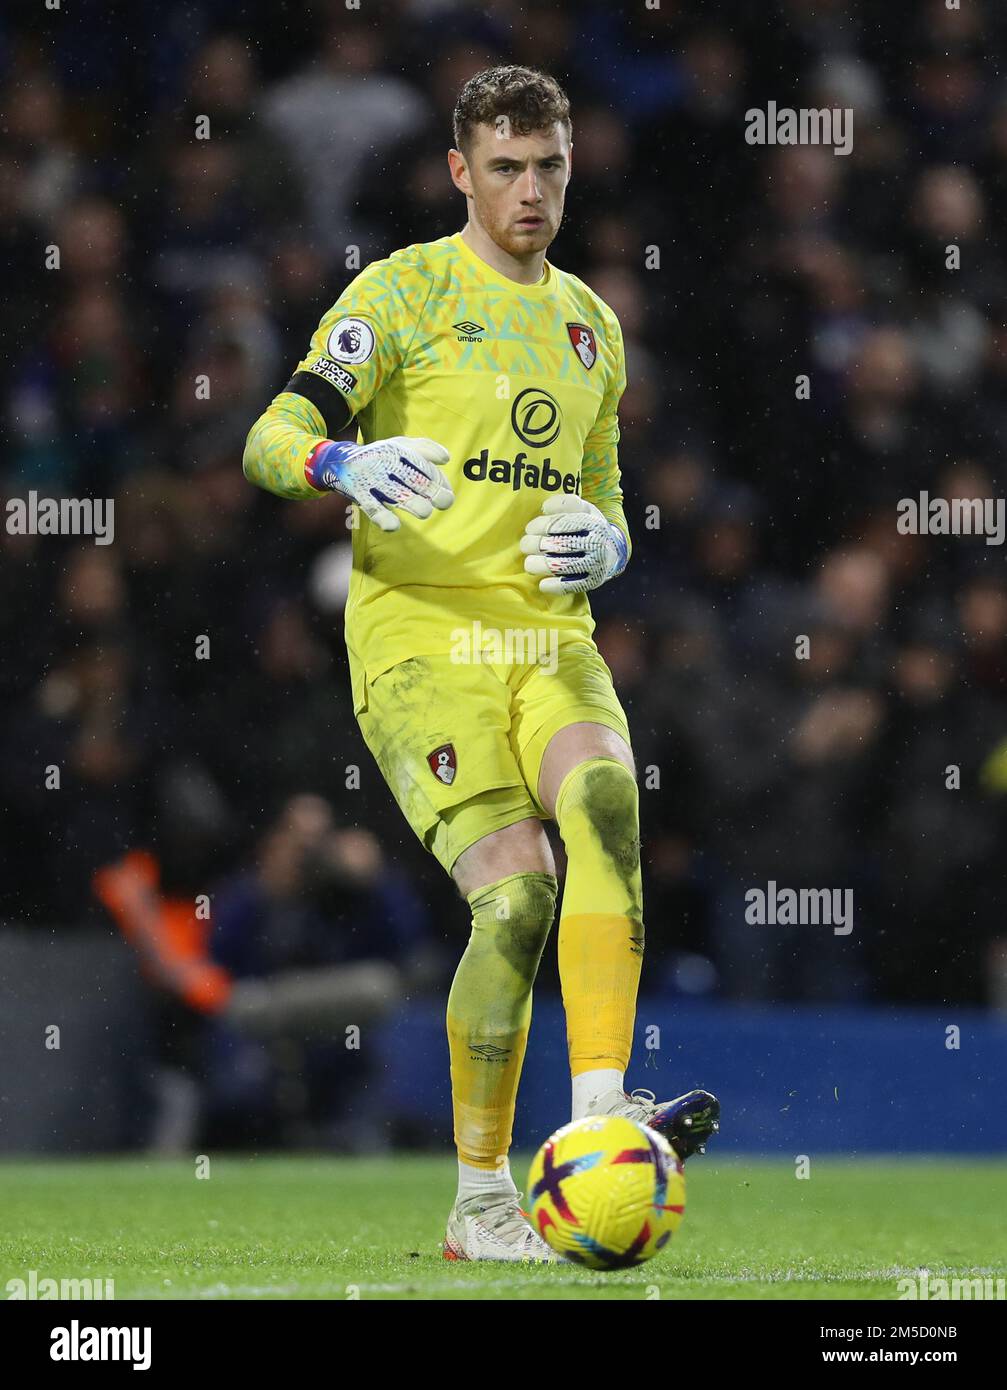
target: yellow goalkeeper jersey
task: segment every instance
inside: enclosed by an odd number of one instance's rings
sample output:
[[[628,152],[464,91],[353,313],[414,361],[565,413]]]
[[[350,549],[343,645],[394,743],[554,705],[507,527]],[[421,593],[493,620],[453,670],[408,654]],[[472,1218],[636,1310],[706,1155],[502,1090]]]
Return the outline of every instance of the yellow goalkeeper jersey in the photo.
[[[590,643],[594,625],[586,595],[542,595],[536,577],[525,574],[520,544],[526,525],[556,493],[580,493],[627,535],[617,457],[619,401],[626,384],[622,331],[612,310],[582,281],[546,262],[542,279],[534,285],[518,284],[489,267],[458,234],[410,246],[364,268],[325,314],[295,375],[249,431],[243,466],[248,479],[283,497],[318,497],[304,475],[305,460],[320,440],[338,437],[355,418],[360,444],[398,435],[430,437],[451,452],[444,470],[456,497],[452,506],[421,521],[401,512],[402,528],[385,534],[354,507],[353,569],[346,611],[346,636],[353,674],[355,705],[359,705],[363,681],[410,657],[456,649],[460,631],[500,632],[545,629]]]

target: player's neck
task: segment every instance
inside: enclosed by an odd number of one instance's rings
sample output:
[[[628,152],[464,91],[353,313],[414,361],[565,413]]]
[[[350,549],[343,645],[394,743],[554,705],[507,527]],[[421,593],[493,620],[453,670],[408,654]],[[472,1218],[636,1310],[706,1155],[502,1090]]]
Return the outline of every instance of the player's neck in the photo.
[[[542,280],[545,258],[545,250],[530,253],[527,258],[517,259],[505,251],[478,225],[469,220],[461,232],[461,237],[472,251],[496,272],[520,284],[533,285]]]

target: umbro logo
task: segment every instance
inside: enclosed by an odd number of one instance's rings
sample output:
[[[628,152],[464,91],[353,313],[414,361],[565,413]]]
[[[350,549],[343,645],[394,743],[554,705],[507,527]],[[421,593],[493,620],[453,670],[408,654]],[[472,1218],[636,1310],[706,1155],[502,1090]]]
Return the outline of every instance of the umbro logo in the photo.
[[[510,1049],[501,1048],[491,1043],[485,1043],[476,1045],[470,1045],[469,1049],[470,1053],[475,1053],[481,1059],[487,1061],[500,1061],[510,1056]]]
[[[479,335],[487,331],[485,327],[476,323],[469,321],[464,321],[451,325],[459,331],[458,341],[480,341]]]

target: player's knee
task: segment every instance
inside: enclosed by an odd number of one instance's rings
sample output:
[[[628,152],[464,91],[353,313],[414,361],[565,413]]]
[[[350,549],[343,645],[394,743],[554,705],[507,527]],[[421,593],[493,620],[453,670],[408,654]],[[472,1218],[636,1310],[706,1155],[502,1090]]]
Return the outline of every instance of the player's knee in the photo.
[[[587,830],[622,877],[638,871],[640,851],[639,810],[639,793],[634,775],[621,761],[607,757],[586,759],[572,770],[561,787],[556,810],[558,824],[569,854],[575,851],[575,840]]]
[[[469,895],[473,924],[473,942],[501,956],[524,978],[530,981],[534,978],[554,918],[558,885],[554,875],[538,872],[526,872],[512,875]]]

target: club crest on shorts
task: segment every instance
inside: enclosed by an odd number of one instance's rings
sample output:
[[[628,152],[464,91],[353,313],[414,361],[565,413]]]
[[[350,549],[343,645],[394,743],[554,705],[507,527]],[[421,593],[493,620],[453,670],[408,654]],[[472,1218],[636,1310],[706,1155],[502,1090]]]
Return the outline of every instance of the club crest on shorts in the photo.
[[[456,776],[457,766],[456,754],[452,744],[446,744],[439,747],[427,755],[427,760],[432,772],[439,781],[448,786],[452,784]]]
[[[597,358],[596,340],[593,330],[586,325],[575,323],[567,323],[568,333],[572,344],[583,365],[588,369],[592,368]]]

